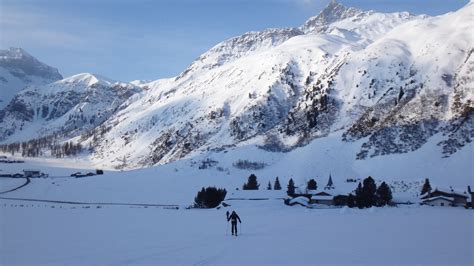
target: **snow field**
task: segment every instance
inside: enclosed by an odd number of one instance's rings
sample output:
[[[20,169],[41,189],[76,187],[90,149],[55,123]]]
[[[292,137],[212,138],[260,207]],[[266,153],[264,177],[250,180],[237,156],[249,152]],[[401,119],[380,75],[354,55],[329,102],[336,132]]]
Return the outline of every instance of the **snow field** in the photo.
[[[153,208],[107,207],[85,209],[81,208],[21,207],[10,207],[11,201],[1,200],[0,205],[1,221],[0,264],[5,265],[19,264],[30,265],[46,264],[51,265],[132,265],[140,264],[159,265],[322,265],[473,265],[474,212],[460,208],[409,207],[369,209],[324,209],[310,210],[299,207],[284,206],[281,201],[239,201],[229,202],[242,218],[241,235],[234,237],[226,234],[227,226],[225,218],[226,209],[214,210],[169,210]]]

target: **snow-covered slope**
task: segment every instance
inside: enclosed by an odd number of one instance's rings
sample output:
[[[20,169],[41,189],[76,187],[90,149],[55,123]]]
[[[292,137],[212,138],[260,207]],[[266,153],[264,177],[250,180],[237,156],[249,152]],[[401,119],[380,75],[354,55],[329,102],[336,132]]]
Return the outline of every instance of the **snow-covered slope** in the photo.
[[[59,132],[67,136],[83,135],[78,139],[83,145],[93,147],[91,159],[102,166],[121,168],[137,168],[167,163],[185,158],[210,155],[221,151],[229,152],[234,160],[245,157],[238,151],[250,147],[257,147],[269,152],[292,152],[317,140],[322,141],[338,136],[338,150],[349,164],[364,160],[372,161],[378,156],[382,156],[383,165],[388,165],[392,157],[387,155],[410,153],[425,147],[433,152],[432,164],[443,165],[443,157],[449,157],[463,149],[462,155],[472,159],[473,117],[473,32],[472,27],[474,3],[470,3],[460,10],[439,17],[417,16],[405,12],[395,13],[381,13],[348,8],[334,1],[317,16],[311,18],[299,28],[275,29],[247,33],[218,44],[198,58],[177,77],[149,82],[135,81],[131,84],[114,85],[113,81],[90,75],[78,75],[40,88],[30,88],[20,93],[1,115],[3,136],[7,142],[28,138],[18,132],[39,132],[43,135]],[[331,159],[319,156],[321,151],[314,149],[312,154],[329,164]],[[92,97],[97,89],[107,96]],[[41,97],[49,102],[43,108]],[[98,118],[99,123],[87,122]],[[143,91],[130,97],[133,92]]]
[[[0,110],[4,108],[7,105],[17,92],[29,85],[43,85],[62,79],[61,75],[56,68],[51,67],[39,61],[21,48],[10,48],[7,50],[0,50]]]
[[[339,94],[346,98],[355,97],[354,101],[343,107],[348,116],[355,110],[363,112],[346,134],[347,139],[359,138],[369,136],[369,140],[363,145],[359,156],[364,158],[368,155],[372,156],[396,152],[407,152],[417,149],[436,133],[442,132],[445,136],[439,144],[443,149],[443,154],[448,156],[469,143],[474,136],[474,121],[473,117],[474,103],[472,80],[474,31],[472,27],[474,4],[470,3],[464,8],[456,12],[439,17],[410,22],[397,28],[359,53],[350,64],[341,70],[349,74],[349,78],[340,78],[335,82],[342,85],[337,88]]]
[[[473,3],[469,4],[459,11],[437,17],[415,16],[405,12],[384,14],[373,11],[361,11],[333,2],[324,10],[297,29],[271,29],[260,32],[251,32],[218,44],[195,61],[178,77],[144,84],[149,90],[104,123],[112,129],[99,138],[93,158],[99,162],[107,162],[111,165],[134,167],[161,164],[202,153],[250,144],[272,151],[288,151],[335,132],[342,131],[341,143],[363,140],[358,148],[352,155],[353,159],[365,159],[375,156],[414,151],[423,146],[430,138],[439,133],[443,136],[434,145],[440,145],[439,157],[449,156],[468,144],[473,136],[472,123],[472,50],[473,36],[471,27]]]
[[[127,83],[113,81],[98,75],[85,73],[72,76],[50,84],[41,86],[30,86],[19,92],[5,108],[0,113],[0,140],[19,141],[44,136],[59,135],[65,137],[73,137],[92,129],[98,126],[116,112],[120,106],[134,94],[140,92],[140,88]]]

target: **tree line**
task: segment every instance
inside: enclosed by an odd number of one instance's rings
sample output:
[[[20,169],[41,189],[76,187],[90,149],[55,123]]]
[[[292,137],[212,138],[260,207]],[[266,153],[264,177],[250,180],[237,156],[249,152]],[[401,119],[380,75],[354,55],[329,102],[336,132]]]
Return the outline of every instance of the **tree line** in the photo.
[[[390,204],[392,199],[392,192],[390,187],[384,181],[377,187],[373,178],[370,176],[363,180],[363,182],[358,184],[354,194],[352,193],[345,195],[336,195],[334,198],[335,204],[340,205],[346,205],[349,207],[368,208],[374,206],[384,206]],[[257,177],[252,173],[248,178],[248,182],[243,184],[243,190],[258,190],[260,185],[258,184]],[[287,186],[287,196],[294,197],[298,196],[294,180],[291,177]],[[317,190],[318,186],[316,180],[310,179],[306,185],[307,190]],[[277,190],[281,190],[281,186],[277,176],[275,182],[273,189]],[[267,190],[272,190],[272,185],[270,180],[267,186]],[[332,179],[331,181],[330,180],[332,186]]]
[[[251,174],[248,178],[248,180],[246,184],[245,182],[242,188],[244,189],[242,190],[258,190],[260,186],[260,184],[258,184],[256,175],[255,174]],[[271,182],[270,180],[267,186],[267,190],[281,190],[281,187],[280,182],[278,177],[277,176],[274,182],[273,187]]]
[[[351,192],[348,196],[347,201],[347,206],[351,208],[355,207],[362,208],[369,208],[373,206],[384,206],[390,204],[392,199],[392,193],[390,187],[383,181],[379,187],[377,187],[373,178],[369,176],[360,183],[359,182],[358,186],[355,191],[355,196]]]
[[[33,139],[26,141],[0,145],[0,151],[5,153],[9,153],[13,156],[16,154],[21,154],[22,157],[34,157],[43,156],[45,150],[49,150],[51,152],[51,156],[56,156],[54,157],[61,158],[67,156],[74,156],[82,152],[84,147],[79,143],[75,143],[71,141],[62,143],[58,142],[56,134],[50,136]]]

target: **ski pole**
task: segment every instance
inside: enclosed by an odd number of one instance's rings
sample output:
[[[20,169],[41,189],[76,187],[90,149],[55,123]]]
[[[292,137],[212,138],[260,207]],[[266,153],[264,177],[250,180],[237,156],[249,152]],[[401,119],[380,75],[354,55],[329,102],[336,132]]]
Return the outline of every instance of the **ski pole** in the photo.
[[[228,234],[229,220],[229,211],[227,211],[226,214],[227,225],[226,232],[226,237]]]

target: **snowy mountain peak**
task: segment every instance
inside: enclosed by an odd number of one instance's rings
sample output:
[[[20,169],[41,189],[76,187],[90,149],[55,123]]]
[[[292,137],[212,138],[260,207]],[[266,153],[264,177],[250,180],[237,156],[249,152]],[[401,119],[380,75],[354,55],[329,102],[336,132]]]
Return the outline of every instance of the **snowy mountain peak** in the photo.
[[[11,47],[7,50],[0,50],[0,59],[4,60],[5,59],[19,59],[23,57],[31,57],[29,58],[33,57],[24,50],[25,49],[19,48]]]
[[[322,10],[318,15],[310,18],[302,25],[300,29],[305,33],[314,31],[323,28],[328,25],[337,21],[341,20],[358,15],[364,11],[351,7],[347,7],[334,0],[332,0],[327,7]]]
[[[44,85],[59,80],[63,78],[56,68],[47,65],[41,62],[21,48],[10,48],[6,50],[0,50],[0,86],[2,89],[0,100],[0,111],[8,104],[15,94],[27,86],[34,85]]]
[[[98,84],[108,86],[118,82],[97,74],[87,73],[80,73],[64,79],[57,82],[56,83],[60,84],[79,83],[84,85],[88,87],[95,85],[93,84]]]
[[[216,45],[193,61],[191,65],[176,78],[177,81],[185,77],[189,78],[198,71],[206,71],[211,70],[232,62],[240,58],[264,51],[283,44],[294,37],[314,33],[336,33],[333,35],[343,35],[342,38],[353,40],[357,39],[372,42],[395,27],[416,17],[406,12],[398,13],[379,13],[372,11],[364,11],[351,7],[347,7],[335,1],[331,1],[326,8],[321,11],[318,15],[307,20],[303,25],[298,28],[284,28],[278,29],[272,28],[259,31],[251,31],[224,41]],[[339,28],[336,32],[333,28]]]
[[[32,56],[23,49],[21,48],[10,48],[7,50],[0,50],[0,67],[7,68],[12,75],[22,78],[28,75],[42,77],[47,78],[53,80],[57,80],[62,78],[62,77],[56,68],[51,67],[41,62]]]

